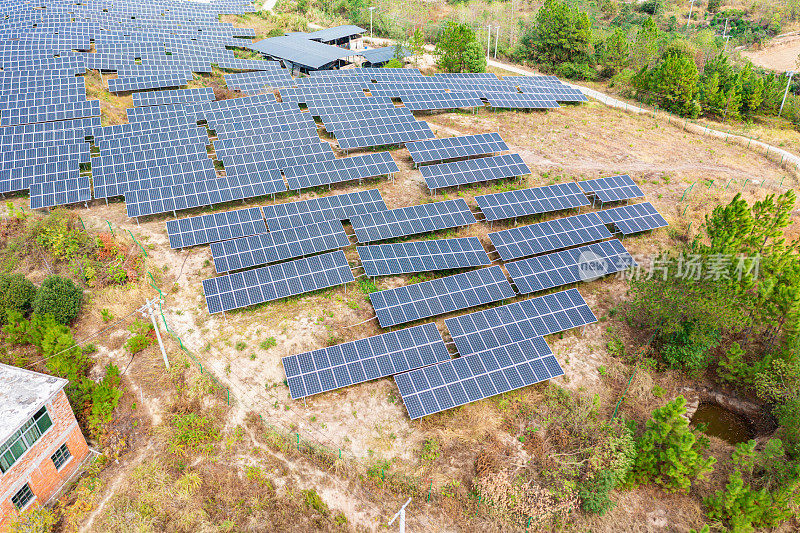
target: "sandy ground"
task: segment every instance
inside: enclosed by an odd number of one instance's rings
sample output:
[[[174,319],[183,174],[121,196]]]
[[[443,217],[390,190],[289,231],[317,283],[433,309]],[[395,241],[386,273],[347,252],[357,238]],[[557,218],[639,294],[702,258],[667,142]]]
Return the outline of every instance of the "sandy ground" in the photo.
[[[800,54],[800,34],[794,33],[774,38],[763,48],[756,50],[740,51],[741,55],[751,60],[755,65],[782,72],[798,69],[797,61]]]

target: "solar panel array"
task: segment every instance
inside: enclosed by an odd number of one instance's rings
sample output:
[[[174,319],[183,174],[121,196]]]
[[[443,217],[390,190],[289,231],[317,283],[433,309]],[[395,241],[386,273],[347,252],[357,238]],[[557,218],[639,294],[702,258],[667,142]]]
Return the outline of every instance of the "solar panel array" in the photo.
[[[439,139],[426,140],[405,144],[415,164],[422,164],[496,153],[507,151],[508,147],[497,132],[492,133],[460,136]]]
[[[515,190],[478,196],[474,197],[476,202],[488,221],[493,221],[561,210],[590,205],[585,195],[577,184],[570,182],[533,188]]]
[[[371,277],[475,267],[489,265],[491,262],[480,241],[477,237],[445,239],[367,246],[360,246],[356,248],[367,276]]]
[[[449,200],[389,210],[368,213],[351,216],[350,221],[359,242],[366,243],[398,237],[469,225],[477,222],[466,203],[463,199]]]
[[[375,189],[361,191],[310,199],[301,201],[269,205],[263,208],[265,218],[270,231],[274,231],[326,220],[347,220],[356,215],[379,211],[383,211],[387,209],[379,190]]]
[[[479,98],[468,93],[451,92],[450,93],[407,94],[402,96],[401,100],[406,107],[414,111],[431,110],[438,110],[479,107],[483,107],[483,103]]]
[[[367,154],[285,168],[284,171],[289,190],[298,190],[318,186],[390,175],[400,170],[388,151]]]
[[[208,309],[211,314],[218,313],[330,287],[355,281],[343,251],[336,251],[320,255],[295,260],[209,279],[203,280],[203,289]]]
[[[551,109],[560,107],[560,105],[548,95],[532,94],[506,93],[492,93],[487,95],[487,99],[490,106],[494,108],[525,109]]]
[[[286,357],[282,361],[292,399],[298,399],[363,382],[397,374],[450,359],[447,349],[435,325],[424,324],[363,339]]]
[[[543,338],[536,338],[505,346],[484,354],[450,360],[394,376],[399,391],[410,418],[416,419],[563,375],[563,371]]]
[[[337,249],[349,246],[350,243],[340,221],[323,221],[318,223],[237,238],[232,240],[211,243],[211,250],[216,272],[223,273]]]
[[[515,293],[499,265],[489,267],[420,283],[372,293],[369,296],[381,327],[385,328],[400,324],[514,297]]]
[[[344,150],[399,144],[417,140],[433,138],[434,134],[428,124],[422,121],[395,121],[371,126],[352,129],[339,129],[334,132],[340,148]]]
[[[81,177],[71,177],[55,181],[35,182],[30,185],[30,205],[31,209],[36,209],[89,201],[91,198],[91,192],[89,179],[86,175]]]
[[[508,178],[530,174],[530,169],[518,154],[506,154],[496,156],[423,166],[419,168],[430,190],[498,179]]]
[[[583,181],[577,183],[586,194],[598,199],[601,203],[612,202],[642,197],[645,195],[628,174]]]
[[[212,88],[207,87],[189,89],[165,91],[137,92],[132,95],[134,107],[165,105],[183,103],[187,103],[213,101],[215,97]]]
[[[635,261],[618,239],[610,240],[512,262],[505,265],[511,278],[521,294],[527,294],[582,281],[591,281],[602,276],[615,273],[636,266]]]
[[[267,231],[260,207],[252,207],[238,210],[201,215],[175,220],[167,220],[166,227],[171,249],[177,249],[231,239]]]
[[[575,288],[549,294],[455,317],[445,319],[445,323],[462,358],[486,353],[511,344],[540,337],[593,323],[597,320],[581,295]]]
[[[653,206],[649,201],[644,203],[629,205],[610,209],[598,212],[599,217],[607,224],[612,224],[624,235],[628,235],[667,226],[667,222]]]
[[[125,192],[126,213],[129,218],[171,212],[198,207],[209,206],[221,203],[267,195],[276,192],[277,183],[284,185],[279,171],[271,171],[262,175],[256,176],[230,177],[210,179],[154,188],[134,190]]]
[[[539,254],[583,244],[608,239],[611,235],[599,213],[592,212],[519,227],[488,234],[489,238],[504,262],[528,256]]]

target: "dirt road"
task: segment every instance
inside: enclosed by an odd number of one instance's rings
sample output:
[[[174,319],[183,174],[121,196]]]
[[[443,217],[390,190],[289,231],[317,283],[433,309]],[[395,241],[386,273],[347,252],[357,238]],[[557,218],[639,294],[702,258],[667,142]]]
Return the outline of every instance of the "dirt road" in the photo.
[[[751,60],[755,65],[781,72],[792,70],[797,70],[797,61],[800,54],[800,33],[793,32],[793,33],[778,36],[770,41],[767,46],[759,50],[749,51],[742,51],[741,55]]]

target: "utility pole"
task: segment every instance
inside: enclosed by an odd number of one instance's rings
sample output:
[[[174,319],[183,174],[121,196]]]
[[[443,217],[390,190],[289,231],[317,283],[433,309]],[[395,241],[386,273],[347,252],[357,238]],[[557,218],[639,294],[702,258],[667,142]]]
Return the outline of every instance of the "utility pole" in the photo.
[[[723,33],[723,37],[725,37],[725,42],[724,46],[723,51],[726,51],[729,38],[729,35],[727,35],[728,25],[729,18],[726,18],[725,27]]]
[[[368,8],[370,12],[370,37],[372,38],[374,37],[373,32],[373,13],[376,8],[376,6],[372,6]]]
[[[692,0],[690,6],[690,8],[687,21],[687,29],[691,20],[694,2],[694,0]]]
[[[491,59],[490,58],[491,38],[491,32],[492,26],[488,24],[487,28],[488,32],[487,41],[487,60]]]
[[[161,351],[166,368],[169,369],[170,365],[166,354],[162,339],[160,334],[160,330],[154,312],[155,304],[160,300],[154,297],[152,300],[147,300],[146,303],[147,311],[152,322],[156,335]]]
[[[779,117],[781,116],[788,93],[793,76],[795,72],[793,71],[789,71],[785,74],[789,76],[788,77],[787,85],[785,91],[782,101],[778,116]]]
[[[399,517],[399,533],[405,533],[405,509],[411,501],[410,497],[406,502],[401,508],[387,524],[389,526],[393,524],[395,520]]]
[[[497,26],[496,27],[496,36],[494,54],[494,58],[496,59],[497,58],[497,54],[499,38],[500,30],[501,26],[499,25]]]

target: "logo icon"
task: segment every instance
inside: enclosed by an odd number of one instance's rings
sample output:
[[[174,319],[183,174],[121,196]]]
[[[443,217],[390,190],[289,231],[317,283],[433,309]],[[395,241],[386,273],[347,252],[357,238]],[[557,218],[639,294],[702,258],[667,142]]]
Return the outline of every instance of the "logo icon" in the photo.
[[[583,251],[578,258],[577,263],[579,274],[581,280],[587,282],[593,281],[602,277],[609,272],[609,266],[606,260],[595,253],[591,251]]]

